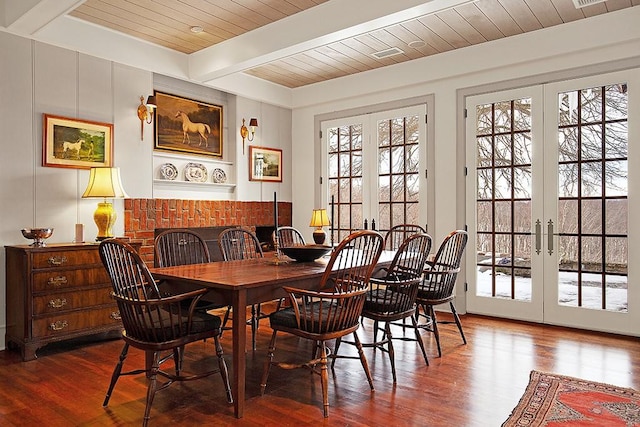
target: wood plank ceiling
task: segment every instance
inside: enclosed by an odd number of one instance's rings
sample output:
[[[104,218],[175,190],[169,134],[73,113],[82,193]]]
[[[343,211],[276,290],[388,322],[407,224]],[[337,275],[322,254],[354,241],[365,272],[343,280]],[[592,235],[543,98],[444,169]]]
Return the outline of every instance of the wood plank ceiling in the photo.
[[[640,0],[608,0],[577,9],[572,0],[479,0],[463,5],[408,20],[320,46],[244,70],[247,74],[291,88],[302,86],[437,54],[448,51],[567,23],[618,10],[640,5]],[[181,52],[190,54],[329,1],[325,0],[89,0],[70,12],[71,16]],[[379,58],[372,54],[391,49],[400,50],[395,55]],[[203,31],[197,34],[190,30],[194,26],[201,27]]]

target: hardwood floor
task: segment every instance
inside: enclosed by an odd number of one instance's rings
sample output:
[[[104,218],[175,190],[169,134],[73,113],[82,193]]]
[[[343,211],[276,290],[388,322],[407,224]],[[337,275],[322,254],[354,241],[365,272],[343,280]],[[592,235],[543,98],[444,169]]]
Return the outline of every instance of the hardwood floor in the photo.
[[[265,395],[261,397],[259,384],[271,331],[264,320],[259,329],[258,351],[247,351],[247,403],[244,419],[234,419],[232,406],[226,404],[220,376],[215,375],[203,380],[173,385],[157,394],[151,412],[151,425],[288,426],[312,425],[344,426],[500,426],[517,403],[528,382],[529,372],[534,369],[640,389],[640,339],[585,332],[556,327],[515,322],[465,314],[462,321],[469,344],[463,345],[454,325],[442,325],[443,357],[438,359],[434,338],[425,334],[425,341],[431,365],[426,367],[416,343],[399,341],[395,344],[398,384],[393,387],[387,354],[365,349],[374,380],[375,392],[370,392],[363,369],[357,360],[339,359],[329,384],[330,418],[322,418],[322,396],[319,378],[304,370],[285,371],[273,368]],[[140,425],[143,416],[146,393],[146,382],[143,376],[123,377],[116,386],[108,409],[101,406],[108,383],[122,346],[120,340],[94,341],[85,340],[51,345],[42,349],[37,360],[22,363],[17,352],[0,351],[0,426],[113,426]],[[188,346],[186,368],[201,369],[215,364],[213,344],[209,341]],[[279,360],[296,360],[296,352],[309,356],[312,349],[308,342],[283,334],[278,337],[276,356]],[[124,368],[143,366],[143,355],[132,348]],[[371,325],[366,323],[359,335],[364,340],[370,336]],[[228,352],[231,347],[230,334],[225,334],[223,344]],[[341,346],[341,352],[353,351],[350,346]]]

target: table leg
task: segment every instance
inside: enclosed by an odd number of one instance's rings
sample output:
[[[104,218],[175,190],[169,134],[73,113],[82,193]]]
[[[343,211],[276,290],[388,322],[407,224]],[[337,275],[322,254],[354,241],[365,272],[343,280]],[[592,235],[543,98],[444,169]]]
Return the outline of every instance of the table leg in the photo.
[[[232,301],[233,311],[232,327],[233,343],[232,347],[233,351],[232,359],[233,363],[233,380],[232,389],[234,401],[234,414],[236,418],[243,418],[245,398],[245,385],[246,363],[245,353],[246,343],[246,299],[247,297],[246,290],[242,289],[234,292]]]

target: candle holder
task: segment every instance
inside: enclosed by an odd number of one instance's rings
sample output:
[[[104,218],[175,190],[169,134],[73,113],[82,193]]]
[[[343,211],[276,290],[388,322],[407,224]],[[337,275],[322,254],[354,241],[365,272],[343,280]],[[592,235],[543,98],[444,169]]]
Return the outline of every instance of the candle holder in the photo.
[[[283,264],[289,262],[280,258],[279,241],[278,233],[277,232],[277,227],[274,233],[274,239],[273,237],[274,243],[274,256],[271,262],[272,264],[277,265]]]

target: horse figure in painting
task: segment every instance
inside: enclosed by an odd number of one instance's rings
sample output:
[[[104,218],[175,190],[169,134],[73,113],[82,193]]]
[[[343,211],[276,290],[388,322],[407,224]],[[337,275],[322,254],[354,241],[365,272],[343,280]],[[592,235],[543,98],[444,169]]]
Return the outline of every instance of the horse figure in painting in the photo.
[[[75,157],[80,161],[80,151],[82,147],[84,140],[81,139],[76,142],[72,142],[66,141],[63,142],[63,158],[69,158],[75,150]]]
[[[199,136],[199,146],[202,146],[203,140],[205,144],[205,148],[208,148],[208,137],[211,132],[211,129],[209,125],[204,123],[195,123],[190,120],[186,113],[182,111],[178,111],[175,116],[175,118],[180,118],[182,122],[183,138],[182,144],[183,143],[190,145],[189,133],[197,133]]]

